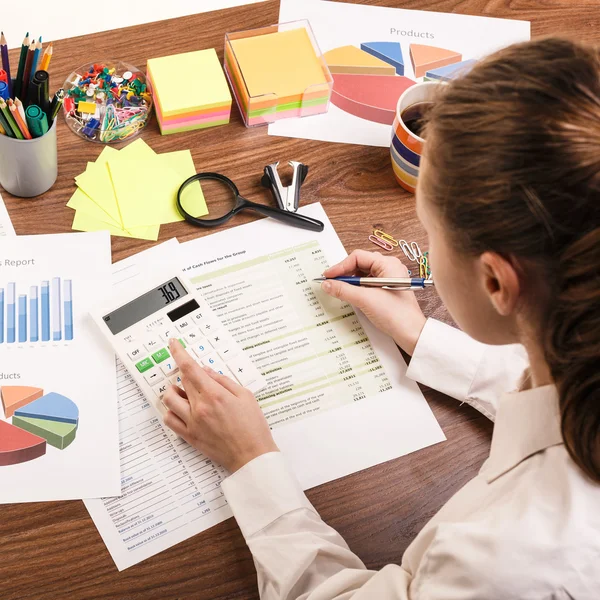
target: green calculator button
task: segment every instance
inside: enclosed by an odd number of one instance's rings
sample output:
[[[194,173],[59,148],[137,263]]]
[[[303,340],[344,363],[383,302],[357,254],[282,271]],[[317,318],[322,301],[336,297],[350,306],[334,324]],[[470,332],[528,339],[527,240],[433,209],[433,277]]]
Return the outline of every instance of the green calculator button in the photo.
[[[178,341],[180,342],[184,349],[187,347],[186,344],[183,339],[180,338]]]
[[[154,364],[150,358],[146,358],[139,362],[135,365],[137,369],[140,373],[143,373],[148,370],[152,368],[153,368]]]
[[[166,348],[163,348],[152,354],[152,357],[154,361],[158,364],[169,358],[170,358],[170,354]]]

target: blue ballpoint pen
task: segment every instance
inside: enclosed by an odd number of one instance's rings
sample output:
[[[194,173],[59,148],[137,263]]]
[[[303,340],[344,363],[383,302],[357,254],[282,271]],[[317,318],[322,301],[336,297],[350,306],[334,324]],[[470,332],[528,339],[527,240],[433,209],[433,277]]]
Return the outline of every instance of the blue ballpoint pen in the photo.
[[[340,277],[330,278],[322,277],[313,279],[313,281],[321,283],[329,279],[343,282],[352,285],[366,287],[373,287],[396,291],[413,290],[421,290],[434,285],[433,279],[415,278],[408,277],[392,278],[360,277],[352,276],[342,276]]]

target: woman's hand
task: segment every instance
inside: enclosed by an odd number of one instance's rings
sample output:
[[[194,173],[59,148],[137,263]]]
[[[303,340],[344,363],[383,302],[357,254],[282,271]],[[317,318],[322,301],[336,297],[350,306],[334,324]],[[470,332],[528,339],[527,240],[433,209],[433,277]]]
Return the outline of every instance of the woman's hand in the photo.
[[[354,286],[349,284],[336,281],[327,281],[322,283],[322,288],[326,293],[349,303],[361,310],[374,325],[383,332],[389,334],[407,354],[412,355],[426,320],[412,291],[394,291]],[[342,276],[385,277],[408,277],[408,269],[396,257],[384,257],[380,253],[355,250],[343,261],[325,271],[323,275],[330,278]]]
[[[278,451],[267,422],[257,401],[252,393],[229,378],[197,364],[176,339],[168,342],[171,353],[180,370],[183,389],[171,385],[162,400],[168,410],[164,420],[167,426],[190,444],[233,473],[258,456],[268,452]]]

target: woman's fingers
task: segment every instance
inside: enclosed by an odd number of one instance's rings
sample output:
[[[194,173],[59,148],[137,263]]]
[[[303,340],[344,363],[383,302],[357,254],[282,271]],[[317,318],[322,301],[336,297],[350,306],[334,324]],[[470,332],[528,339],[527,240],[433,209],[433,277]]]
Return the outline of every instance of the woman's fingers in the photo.
[[[355,250],[347,257],[342,261],[326,270],[323,275],[331,278],[346,275],[351,275],[359,271],[366,273],[371,272],[376,264],[380,262],[383,258],[378,252],[369,252],[362,250]]]
[[[177,435],[185,439],[188,433],[188,428],[185,422],[180,419],[175,413],[170,410],[164,415],[164,421],[167,426]]]
[[[181,420],[185,423],[189,422],[191,410],[189,401],[185,398],[182,397],[178,390],[177,386],[170,386],[165,393],[162,401],[165,406]]]

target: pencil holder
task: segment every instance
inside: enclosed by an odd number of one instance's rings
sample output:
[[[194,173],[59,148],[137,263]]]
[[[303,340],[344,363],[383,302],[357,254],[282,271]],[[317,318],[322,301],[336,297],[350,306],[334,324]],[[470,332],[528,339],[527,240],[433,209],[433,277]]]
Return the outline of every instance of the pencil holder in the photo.
[[[53,124],[46,134],[41,137],[28,140],[20,140],[0,134],[0,185],[8,192],[14,196],[26,198],[35,197],[49,190],[56,181],[58,172],[57,161],[57,119],[54,119]]]

